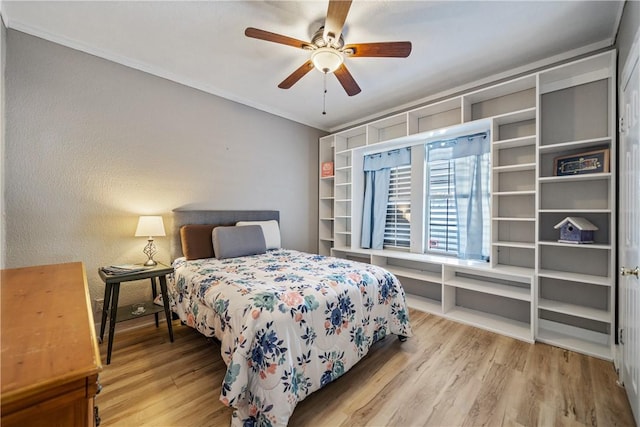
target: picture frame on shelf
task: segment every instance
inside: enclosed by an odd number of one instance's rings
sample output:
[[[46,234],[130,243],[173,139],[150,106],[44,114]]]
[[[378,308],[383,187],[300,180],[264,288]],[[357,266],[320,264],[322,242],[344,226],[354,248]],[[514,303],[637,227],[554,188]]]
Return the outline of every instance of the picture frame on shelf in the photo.
[[[581,153],[562,156],[554,158],[554,176],[569,176],[581,174],[600,173],[604,173],[609,172],[609,148],[604,148]]]

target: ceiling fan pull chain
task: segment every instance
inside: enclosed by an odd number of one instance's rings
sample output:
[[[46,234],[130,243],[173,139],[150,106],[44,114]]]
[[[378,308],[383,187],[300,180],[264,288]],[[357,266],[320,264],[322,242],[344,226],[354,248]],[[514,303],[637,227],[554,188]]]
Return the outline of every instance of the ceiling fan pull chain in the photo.
[[[323,95],[323,110],[322,114],[325,115],[326,115],[326,92],[327,94],[326,79],[327,74],[325,71],[323,74],[323,84],[324,88]]]

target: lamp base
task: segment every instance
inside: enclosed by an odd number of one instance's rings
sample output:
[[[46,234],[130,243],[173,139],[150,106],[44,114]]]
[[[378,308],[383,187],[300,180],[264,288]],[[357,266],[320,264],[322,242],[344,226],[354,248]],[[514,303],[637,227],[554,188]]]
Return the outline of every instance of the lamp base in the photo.
[[[148,242],[143,251],[144,254],[147,255],[148,259],[144,264],[144,266],[157,266],[157,261],[153,260],[153,256],[157,253],[157,250],[152,237],[149,237]]]

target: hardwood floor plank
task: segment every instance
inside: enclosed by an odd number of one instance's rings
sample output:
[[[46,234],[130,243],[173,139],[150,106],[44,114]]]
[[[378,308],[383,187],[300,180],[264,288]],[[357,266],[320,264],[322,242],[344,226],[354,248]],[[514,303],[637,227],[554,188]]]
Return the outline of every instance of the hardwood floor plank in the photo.
[[[613,364],[599,359],[589,358],[589,371],[590,375],[593,379],[594,389],[593,388],[596,411],[597,424],[603,426],[633,426],[634,422],[628,400],[624,398],[624,389],[608,379],[616,376]]]
[[[544,344],[530,344],[447,320],[437,316],[411,310],[410,315],[415,336],[402,344],[393,336],[375,344],[367,356],[342,377],[299,403],[290,421],[290,426],[460,426],[464,425],[511,426],[633,426],[633,418],[623,389],[615,384],[616,376],[612,363],[570,352]],[[104,426],[229,426],[232,410],[218,401],[226,367],[220,356],[220,344],[175,321],[174,326],[175,342],[169,342],[166,328],[151,325],[117,333],[111,362],[99,376],[104,389],[96,399]],[[100,346],[103,359],[106,355],[106,341]]]

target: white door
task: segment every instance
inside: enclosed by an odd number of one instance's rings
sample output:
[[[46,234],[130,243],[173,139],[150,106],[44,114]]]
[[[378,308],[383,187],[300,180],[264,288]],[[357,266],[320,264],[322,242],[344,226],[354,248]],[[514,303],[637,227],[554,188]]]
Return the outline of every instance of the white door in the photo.
[[[621,337],[622,367],[621,375],[637,424],[640,425],[640,278],[638,277],[640,265],[640,110],[639,90],[640,82],[639,66],[640,50],[640,32],[633,46],[623,70],[621,85],[622,90],[620,104],[621,125],[620,130],[620,214],[619,219],[620,230],[618,247],[620,266],[619,297]]]

